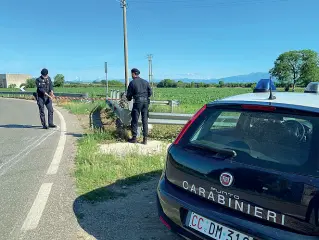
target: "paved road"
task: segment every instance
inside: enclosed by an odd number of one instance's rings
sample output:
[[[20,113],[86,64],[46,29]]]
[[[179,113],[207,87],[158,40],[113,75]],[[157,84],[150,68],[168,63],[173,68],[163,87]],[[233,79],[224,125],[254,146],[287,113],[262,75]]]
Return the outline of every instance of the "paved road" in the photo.
[[[54,119],[59,128],[55,129],[45,130],[41,128],[37,105],[33,102],[17,100],[0,99],[0,221],[0,239],[73,239],[76,235],[76,221],[72,208],[72,204],[74,199],[72,182],[69,178],[69,170],[75,152],[72,145],[65,144],[77,135],[66,132],[67,126],[73,124],[70,119],[66,120],[59,114],[55,112]]]

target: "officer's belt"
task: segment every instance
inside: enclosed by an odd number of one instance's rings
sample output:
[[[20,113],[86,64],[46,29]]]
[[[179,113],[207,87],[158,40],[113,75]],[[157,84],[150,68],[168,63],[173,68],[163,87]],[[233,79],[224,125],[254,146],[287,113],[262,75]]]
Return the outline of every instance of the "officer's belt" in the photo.
[[[138,102],[148,101],[148,98],[146,97],[138,97],[133,99],[133,103]]]

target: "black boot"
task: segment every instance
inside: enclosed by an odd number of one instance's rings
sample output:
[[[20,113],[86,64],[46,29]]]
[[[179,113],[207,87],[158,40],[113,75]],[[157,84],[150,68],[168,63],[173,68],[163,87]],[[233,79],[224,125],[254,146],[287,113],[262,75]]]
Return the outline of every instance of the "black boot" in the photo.
[[[48,129],[48,126],[47,125],[43,125],[43,129]]]
[[[49,124],[49,127],[52,128],[56,128],[57,126],[53,124]]]
[[[147,145],[147,137],[144,137],[143,140],[143,144],[146,145]]]
[[[130,143],[137,143],[137,141],[136,137],[133,137],[127,141]]]

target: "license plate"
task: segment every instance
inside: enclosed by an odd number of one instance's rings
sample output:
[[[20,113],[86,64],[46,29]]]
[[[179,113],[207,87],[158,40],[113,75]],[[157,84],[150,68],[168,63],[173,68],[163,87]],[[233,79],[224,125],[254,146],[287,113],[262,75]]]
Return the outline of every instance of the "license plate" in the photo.
[[[191,215],[188,225],[189,227],[198,231],[216,240],[253,240],[253,237],[248,236],[237,231],[229,228],[225,226],[210,220],[197,214],[192,212]]]

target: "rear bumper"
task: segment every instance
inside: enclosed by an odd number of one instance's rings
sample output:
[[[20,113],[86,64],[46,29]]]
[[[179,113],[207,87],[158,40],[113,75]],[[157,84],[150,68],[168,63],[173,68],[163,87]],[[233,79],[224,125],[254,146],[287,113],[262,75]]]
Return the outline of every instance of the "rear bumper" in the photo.
[[[161,218],[168,224],[172,231],[189,239],[199,240],[198,239],[212,240],[212,239],[193,231],[184,224],[189,210],[197,213],[219,223],[247,234],[259,240],[318,240],[319,237],[315,236],[307,236],[286,231],[256,223],[222,213],[218,207],[213,204],[210,204],[191,197],[186,193],[173,185],[166,180],[164,176],[162,176],[157,187],[157,193],[158,213]]]

